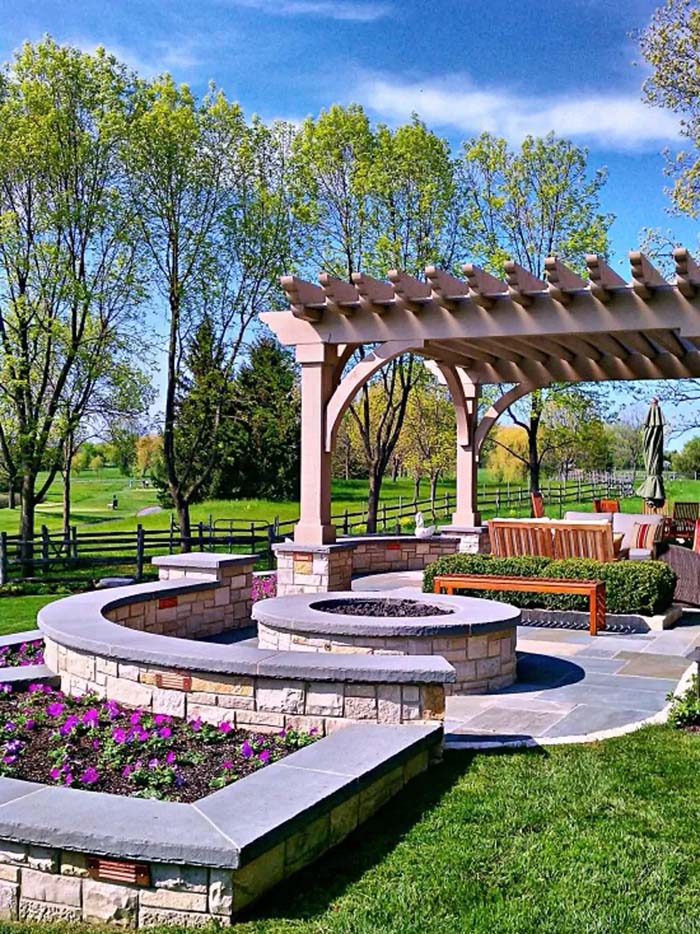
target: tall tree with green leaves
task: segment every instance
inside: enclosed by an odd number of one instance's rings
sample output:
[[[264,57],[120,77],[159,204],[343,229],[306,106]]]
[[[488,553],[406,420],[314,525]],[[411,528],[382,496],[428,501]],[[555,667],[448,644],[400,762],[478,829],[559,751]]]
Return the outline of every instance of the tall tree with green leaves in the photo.
[[[258,311],[273,304],[280,276],[291,263],[295,225],[290,213],[289,128],[280,123],[267,128],[258,120],[247,126],[240,108],[213,88],[199,101],[186,86],[177,86],[168,75],[140,85],[136,113],[125,154],[135,214],[152,262],[153,278],[165,302],[168,322],[167,379],[164,410],[163,455],[165,483],[177,513],[183,549],[189,548],[191,506],[207,487],[222,449],[223,410],[227,397],[227,384],[245,347],[245,337]],[[209,397],[191,390],[197,381],[190,365],[195,359],[201,371],[206,352],[210,353],[210,373],[221,373]],[[202,338],[206,327],[208,339],[195,348],[192,341]],[[199,428],[193,409],[201,405]],[[187,426],[177,423],[187,409]]]
[[[62,465],[66,443],[87,411],[96,388],[134,332],[137,310],[143,297],[139,247],[125,193],[120,148],[132,110],[133,80],[125,68],[101,49],[91,55],[70,47],[61,47],[48,38],[36,44],[25,44],[5,70],[0,86],[0,449],[7,471],[20,482],[21,504],[20,534],[27,543],[34,537],[35,506],[42,501]],[[28,563],[31,556],[28,544],[24,553]]]
[[[600,194],[606,179],[605,169],[589,170],[587,150],[550,134],[542,138],[527,137],[515,150],[503,139],[485,133],[464,143],[459,172],[461,196],[464,252],[495,274],[502,275],[505,260],[512,259],[537,277],[543,278],[545,257],[555,255],[575,269],[583,270],[587,251],[605,255],[613,216],[601,211]],[[543,456],[540,433],[549,413],[568,405],[573,414],[589,390],[583,387],[554,385],[551,389],[538,389],[508,409],[510,420],[524,429],[528,442],[527,464],[531,489],[538,490]]]
[[[427,264],[452,265],[458,228],[453,162],[447,145],[415,118],[408,124],[393,130],[384,126],[372,127],[360,105],[336,106],[305,123],[295,143],[299,182],[298,205],[307,226],[310,262],[348,281],[356,271],[382,277],[393,267],[421,277]],[[386,366],[369,384],[365,385],[348,411],[364,450],[369,482],[367,531],[375,531],[382,481],[398,441],[410,393],[421,367],[410,357],[400,357]],[[361,347],[350,360],[350,366],[365,354]]]

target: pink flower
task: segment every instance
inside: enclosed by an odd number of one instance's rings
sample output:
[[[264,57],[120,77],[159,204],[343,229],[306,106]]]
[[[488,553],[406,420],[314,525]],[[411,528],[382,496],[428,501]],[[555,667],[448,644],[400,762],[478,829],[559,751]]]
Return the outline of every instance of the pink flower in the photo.
[[[160,726],[165,725],[170,723],[171,719],[169,716],[161,714],[156,714],[153,718],[153,722],[155,726]]]
[[[35,721],[31,718],[26,720],[24,725],[24,729],[29,731],[33,729],[35,725]]]
[[[220,766],[224,769],[229,770],[234,768],[234,764],[232,761],[228,760],[224,760]]]
[[[174,764],[176,760],[176,756],[173,750],[169,750],[166,754],[165,759],[166,765],[170,765]]]
[[[199,718],[191,720],[189,725],[193,731],[198,732],[201,728],[202,724],[202,720]]]
[[[69,715],[66,719],[60,728],[59,731],[61,735],[68,735],[72,732],[74,728],[79,722],[79,717],[76,715]]]
[[[226,734],[230,732],[233,728],[231,723],[227,721],[222,721],[219,725],[219,729],[222,733]]]
[[[122,771],[122,776],[126,778],[128,778],[130,775],[132,771],[132,766],[128,765],[125,765]]]
[[[252,748],[246,739],[241,746],[241,755],[247,758],[250,757],[254,754]]]
[[[269,750],[263,750],[258,754],[258,758],[260,762],[265,763],[269,762],[270,754]]]
[[[82,723],[86,725],[93,726],[97,725],[98,720],[99,716],[99,711],[95,708],[90,708],[83,714],[82,719]]]
[[[117,743],[122,743],[126,742],[127,738],[126,732],[123,728],[119,727],[115,727],[112,731],[112,739]]]
[[[132,726],[136,726],[140,725],[141,720],[142,716],[142,711],[138,710],[133,712],[130,716],[129,721]]]
[[[98,781],[99,777],[98,771],[94,766],[90,766],[81,774],[80,779],[81,782],[87,784],[92,784]]]
[[[49,717],[57,717],[61,715],[64,709],[64,705],[59,702],[53,702],[46,706],[46,711]]]
[[[57,767],[51,768],[49,773],[50,777],[54,781],[59,779],[61,775],[61,768]]]
[[[170,727],[164,725],[159,731],[159,736],[164,739],[168,738],[172,735],[172,731]]]

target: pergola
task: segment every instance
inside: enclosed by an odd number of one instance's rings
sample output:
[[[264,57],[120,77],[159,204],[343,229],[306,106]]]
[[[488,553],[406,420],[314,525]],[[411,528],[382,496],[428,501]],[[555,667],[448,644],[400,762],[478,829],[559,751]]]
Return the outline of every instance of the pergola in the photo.
[[[552,256],[545,261],[546,281],[542,281],[514,262],[507,262],[505,282],[471,264],[464,265],[464,280],[434,267],[427,268],[425,282],[400,271],[389,272],[387,282],[356,272],[349,283],[322,272],[319,286],[290,275],[281,281],[291,306],[285,311],[269,311],[260,316],[283,344],[294,346],[301,369],[302,414],[301,447],[301,510],[293,541],[310,546],[333,543],[336,531],[331,522],[331,457],[340,420],[359,389],[392,359],[409,352],[433,361],[448,387],[455,409],[457,429],[455,526],[471,527],[479,523],[476,494],[477,467],[480,448],[499,416],[520,397],[554,382],[675,379],[700,377],[700,270],[684,247],[674,250],[675,280],[669,283],[641,252],[630,252],[631,282],[627,282],[597,255],[586,256],[588,279],[583,279]],[[486,383],[508,386],[479,420],[478,411],[480,387]],[[365,357],[345,372],[354,350],[368,347]]]

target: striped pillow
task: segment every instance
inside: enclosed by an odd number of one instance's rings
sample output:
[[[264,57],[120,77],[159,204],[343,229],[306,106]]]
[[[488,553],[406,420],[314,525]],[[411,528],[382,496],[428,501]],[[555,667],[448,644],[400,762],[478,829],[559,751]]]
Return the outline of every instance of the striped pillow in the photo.
[[[695,528],[692,548],[695,553],[700,553],[700,519],[696,519],[695,524]]]
[[[630,549],[643,549],[652,551],[658,539],[663,523],[634,523],[632,531]]]

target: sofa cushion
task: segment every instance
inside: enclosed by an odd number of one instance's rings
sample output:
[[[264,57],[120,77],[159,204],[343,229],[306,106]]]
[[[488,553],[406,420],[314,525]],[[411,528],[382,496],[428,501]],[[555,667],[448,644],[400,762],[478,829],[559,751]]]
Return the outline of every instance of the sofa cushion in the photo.
[[[633,529],[635,524],[650,524],[654,525],[663,522],[663,516],[657,515],[636,514],[619,512],[612,514],[613,526],[613,533],[620,532],[624,535],[622,546],[623,549],[629,549],[635,544],[632,537]]]
[[[627,556],[629,560],[650,560],[652,557],[652,552],[650,549],[642,548],[630,548]]]
[[[564,521],[571,522],[579,522],[583,521],[594,522],[613,522],[613,513],[594,513],[578,511],[567,511],[564,516]]]

